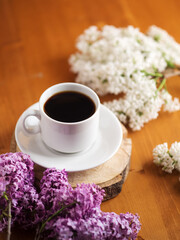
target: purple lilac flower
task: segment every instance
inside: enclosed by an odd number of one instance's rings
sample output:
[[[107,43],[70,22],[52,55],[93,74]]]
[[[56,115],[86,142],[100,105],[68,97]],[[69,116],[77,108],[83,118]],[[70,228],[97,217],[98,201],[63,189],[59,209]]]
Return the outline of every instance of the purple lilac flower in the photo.
[[[40,200],[43,204],[45,206],[46,212],[44,218],[46,218],[51,215],[57,211],[63,206],[73,202],[73,194],[72,196],[73,189],[69,183],[67,177],[67,173],[63,170],[52,169],[48,169],[44,171],[43,176],[43,177],[40,182],[40,192],[39,196]]]
[[[1,187],[0,196],[0,207],[1,205],[0,214],[1,218],[0,225],[1,225],[0,230],[1,230],[7,226],[7,220],[8,222],[7,216],[3,215],[3,211],[7,212],[8,202],[7,200],[11,201],[11,210],[12,218],[11,222],[12,224],[16,221],[21,222],[22,226],[25,227],[30,224],[32,219],[28,217],[32,212],[38,200],[38,195],[33,185],[34,183],[34,178],[33,163],[29,155],[20,152],[18,153],[8,153],[0,155],[0,176],[1,184],[0,182]],[[6,193],[8,200],[3,196],[4,192]]]
[[[85,219],[83,218],[79,219],[63,218],[60,215],[58,218],[51,221],[47,224],[44,234],[45,239],[55,239],[62,240],[66,239],[71,240],[118,240],[116,239],[123,240],[135,240],[139,231],[141,226],[139,220],[139,216],[128,213],[118,215],[114,213],[107,213],[103,212],[99,209],[96,213],[97,214]]]
[[[41,182],[41,197],[46,206],[51,207],[48,212],[52,214],[60,208],[62,203],[66,206],[70,203],[76,203],[70,207],[68,207],[57,216],[47,222],[43,231],[43,239],[72,240],[109,240],[118,239],[122,240],[129,239],[135,240],[140,229],[140,224],[138,216],[128,213],[118,215],[114,213],[105,213],[100,210],[100,205],[103,199],[104,191],[98,186],[94,184],[80,184],[74,189],[72,189],[68,182],[66,172],[53,169],[51,170],[46,170],[43,178]],[[48,205],[49,201],[52,204]]]
[[[60,217],[53,221],[49,222],[49,223],[46,227],[46,231],[43,238],[46,239],[66,240],[70,240],[74,239],[76,234],[77,234],[78,222],[75,220],[70,219],[72,218],[64,218]],[[50,234],[45,234],[48,232]],[[52,230],[53,229],[55,230]]]
[[[100,209],[100,206],[102,202],[103,198],[105,194],[103,189],[102,189],[98,186],[94,184],[83,184],[85,183],[77,185],[77,186],[73,191],[73,195],[74,201],[78,202],[77,203],[73,209],[72,207],[69,211],[69,217],[77,219],[83,218],[84,219],[89,217],[97,213],[97,210]]]
[[[40,200],[39,199],[39,195],[36,190],[34,186],[25,184],[27,185],[24,185],[24,194],[23,199],[21,199],[18,203],[18,207],[14,210],[13,211],[16,216],[16,221],[20,226],[21,224],[24,229],[32,228],[42,221],[42,217],[39,216],[44,216],[44,212],[45,212],[44,206]],[[36,213],[36,212],[38,212],[38,218]]]
[[[63,216],[66,214],[67,217],[74,218],[85,218],[90,216],[95,213],[97,208],[99,209],[104,195],[104,191],[98,186],[94,184],[84,184],[78,185],[74,190],[71,186],[68,181],[67,174],[65,170],[47,169],[44,173],[43,177],[40,184],[40,199],[44,205],[47,211],[47,217],[57,211],[63,206],[65,206],[74,202],[73,207],[68,208],[67,211],[63,211]]]
[[[19,183],[17,178],[15,177],[21,176],[21,178],[23,178],[26,183],[33,182],[34,178],[34,173],[33,171],[34,167],[33,168],[34,165],[29,155],[19,152],[15,153],[8,153],[0,155],[0,167],[1,165],[0,172],[0,176],[4,176],[8,179],[15,179]],[[6,177],[10,176],[9,177],[9,178]]]
[[[103,222],[102,222],[100,217],[101,213],[101,210],[99,210],[99,214],[93,217],[91,217],[87,219],[80,219],[79,222],[77,230],[77,235],[75,238],[75,239],[80,240],[98,240],[109,239],[107,238],[106,237],[105,226]]]
[[[43,176],[41,180],[41,188],[55,188],[57,189],[61,187],[62,186],[68,186],[70,185],[68,181],[67,172],[64,170],[59,170],[55,168],[51,168],[44,171]]]
[[[0,196],[2,196],[6,189],[6,186],[7,184],[4,177],[0,177]]]
[[[122,213],[119,215],[115,213],[112,212],[108,213],[102,212],[102,216],[100,218],[105,227],[106,237],[106,239],[129,239],[133,240],[137,238],[137,234],[139,231],[141,227],[139,220],[139,218],[137,214],[135,215],[128,213],[124,214]]]
[[[122,240],[129,239],[135,240],[140,229],[139,216],[128,213],[118,215],[114,213],[105,213],[100,210],[100,206],[104,196],[104,190],[94,184],[80,184],[74,189],[70,186],[65,170],[48,169],[44,172],[43,177],[40,182],[40,192],[39,194],[34,186],[34,180],[33,163],[27,154],[19,153],[10,153],[0,155],[0,231],[2,231],[7,225],[7,217],[2,213],[8,210],[8,198],[12,203],[12,223],[19,223],[23,228],[35,227],[39,224],[41,230],[39,233],[38,237],[43,236],[43,239],[72,240],[112,240],[118,239]]]
[[[129,216],[129,213],[118,215],[112,212],[113,213],[105,213],[100,210],[99,215],[92,218],[86,219],[88,220],[81,219],[80,221],[80,225],[78,226],[78,230],[77,239],[101,240],[115,240],[117,239],[122,240],[129,239],[133,240],[137,238],[137,233],[139,232],[140,228],[140,223],[137,215],[133,215]]]

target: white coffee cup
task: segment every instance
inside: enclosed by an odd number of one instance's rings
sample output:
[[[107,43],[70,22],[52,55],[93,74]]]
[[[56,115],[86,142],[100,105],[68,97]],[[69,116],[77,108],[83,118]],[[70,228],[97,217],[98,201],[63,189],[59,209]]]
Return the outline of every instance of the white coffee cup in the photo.
[[[73,153],[82,151],[90,147],[95,141],[98,133],[99,125],[100,100],[95,92],[90,88],[80,84],[74,83],[61,83],[53,86],[44,91],[40,98],[39,103],[39,110],[29,109],[25,115],[23,120],[23,124],[24,130],[30,134],[36,134],[40,133],[43,141],[47,146],[55,150],[66,153]],[[76,122],[63,122],[55,120],[47,115],[44,109],[44,105],[49,98],[56,94],[60,92],[65,92],[70,91],[77,92],[81,93],[87,96],[94,102],[95,106],[95,112],[91,116],[84,120]],[[28,120],[29,116],[34,116],[38,118],[36,125],[32,127]]]

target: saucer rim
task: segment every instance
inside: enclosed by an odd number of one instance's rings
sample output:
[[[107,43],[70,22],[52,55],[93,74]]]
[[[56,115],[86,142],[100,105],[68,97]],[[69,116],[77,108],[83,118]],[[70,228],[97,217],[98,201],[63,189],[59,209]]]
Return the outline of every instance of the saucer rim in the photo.
[[[99,166],[103,164],[107,161],[112,158],[112,156],[116,154],[122,143],[123,135],[122,127],[121,124],[117,118],[112,111],[102,104],[100,104],[100,111],[102,107],[103,108],[104,108],[103,110],[107,112],[113,116],[115,122],[116,121],[119,125],[119,129],[120,135],[119,140],[116,147],[115,147],[113,151],[111,151],[111,154],[108,154],[108,157],[104,157],[104,159],[100,161],[102,162],[100,163],[94,164],[91,166],[89,166],[78,169],[73,170],[73,169],[60,168],[57,166],[53,166],[51,167],[46,164],[43,164],[42,161],[32,160],[34,163],[44,168],[52,168],[54,167],[58,169],[66,169],[67,172],[78,172],[87,170],[98,167]],[[20,120],[21,120],[24,113],[30,108],[36,107],[38,106],[38,102],[36,102],[26,109],[20,116],[16,124],[15,131],[15,138],[18,148],[23,152],[30,155],[31,153],[27,151],[24,151],[24,150],[21,146],[20,142],[17,136],[18,132],[18,127],[22,128],[20,125]],[[70,153],[67,155],[74,155],[74,153]],[[90,152],[91,147],[86,151]],[[75,153],[76,155],[76,157],[79,153]],[[29,136],[33,134],[28,134]],[[41,138],[40,138],[42,142],[43,142]],[[102,142],[104,140],[103,138]],[[48,147],[46,146],[45,146],[46,148]],[[56,153],[58,153],[57,150]],[[34,135],[36,135],[35,133]],[[81,153],[83,152],[79,152]],[[62,154],[61,152],[60,154]]]

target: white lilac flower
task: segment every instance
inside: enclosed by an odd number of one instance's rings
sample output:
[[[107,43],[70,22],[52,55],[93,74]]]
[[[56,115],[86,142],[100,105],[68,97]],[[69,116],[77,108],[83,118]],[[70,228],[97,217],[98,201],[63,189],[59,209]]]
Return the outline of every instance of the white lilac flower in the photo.
[[[173,169],[178,169],[176,170],[180,171],[180,142],[174,142],[171,146],[169,150],[168,147],[167,143],[164,143],[156,146],[153,150],[153,162],[157,165],[162,166],[162,170],[163,170],[169,173],[172,173]]]
[[[111,109],[122,122],[129,125],[134,130],[138,130],[142,128],[144,124],[152,119],[157,118],[159,112],[162,106],[165,111],[175,111],[180,110],[180,101],[176,98],[173,100],[171,95],[165,90],[166,86],[166,81],[163,77],[162,73],[166,68],[180,65],[180,46],[166,31],[154,26],[150,27],[146,35],[140,32],[139,29],[129,26],[126,28],[117,28],[113,26],[104,26],[101,31],[95,25],[86,30],[79,37],[76,45],[78,52],[72,55],[69,60],[70,65],[73,72],[77,73],[76,82],[87,85],[96,91],[100,95],[104,95],[109,93],[117,95],[122,92],[124,93],[124,98],[104,103],[107,107]]]
[[[172,159],[171,155],[169,154],[168,147],[167,143],[162,144],[158,145],[153,149],[153,162],[157,165],[162,166],[162,170],[166,171],[164,172],[172,173],[173,169],[174,169],[174,165],[175,165],[173,160]]]
[[[162,143],[164,144],[160,144],[156,146],[153,150],[153,162],[158,165],[162,165],[163,160],[168,157],[168,147],[167,143]]]
[[[151,37],[156,41],[160,43],[161,51],[163,51],[166,55],[166,60],[172,60],[178,65],[180,65],[180,48],[179,44],[175,41],[173,37],[169,35],[166,31],[156,26],[151,26],[148,31],[147,34],[147,35]]]
[[[179,172],[180,170],[180,142],[175,142],[171,145],[171,149],[170,147],[169,152],[173,159],[175,163],[175,167]]]
[[[164,102],[163,109],[165,111],[172,112],[180,110],[180,103],[178,98],[176,98],[172,99],[172,97],[166,90],[162,90],[160,94],[161,94],[161,98],[162,98]]]
[[[175,164],[171,157],[167,155],[163,160],[162,163],[162,170],[166,171],[164,172],[172,173],[172,172],[174,168]]]

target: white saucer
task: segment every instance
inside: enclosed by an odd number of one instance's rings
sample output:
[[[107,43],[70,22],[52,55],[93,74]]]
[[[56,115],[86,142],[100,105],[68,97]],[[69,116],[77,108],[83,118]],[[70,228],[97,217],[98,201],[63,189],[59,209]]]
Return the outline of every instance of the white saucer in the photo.
[[[108,160],[116,153],[119,148],[122,141],[122,129],[120,123],[116,117],[109,109],[102,105],[101,104],[100,111],[100,126],[98,136],[95,142],[89,149],[79,153],[69,154],[61,153],[51,149],[46,146],[42,140],[40,133],[36,134],[29,134],[25,132],[22,126],[23,115],[27,110],[21,115],[16,125],[15,132],[15,138],[18,146],[21,151],[30,155],[31,159],[37,164],[43,167],[47,168],[51,168],[64,169],[70,172],[80,171],[90,169],[102,164]],[[29,108],[38,109],[38,103],[36,103]]]

